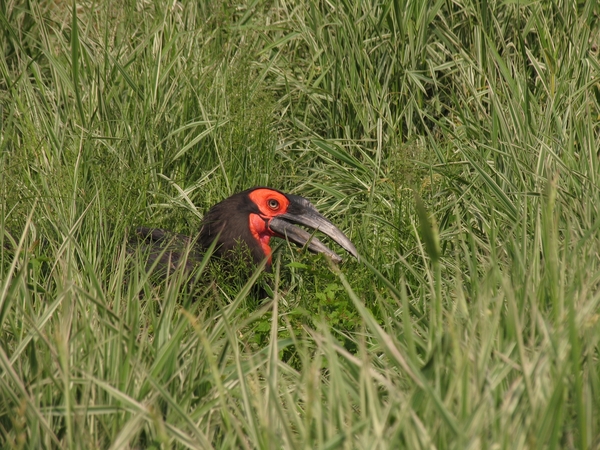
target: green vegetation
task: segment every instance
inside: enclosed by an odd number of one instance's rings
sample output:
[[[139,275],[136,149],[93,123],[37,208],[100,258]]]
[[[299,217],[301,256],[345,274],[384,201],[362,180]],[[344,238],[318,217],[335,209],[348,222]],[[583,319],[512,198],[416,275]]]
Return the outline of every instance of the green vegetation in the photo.
[[[9,449],[266,448],[429,448],[598,448],[600,444],[600,80],[598,4],[594,1],[326,1],[224,3],[157,1],[126,2],[0,2],[0,447]],[[354,241],[364,260],[347,260],[338,268],[283,243],[275,255],[273,273],[239,278],[211,263],[197,270],[202,281],[192,290],[181,272],[158,284],[126,250],[128,231],[140,224],[193,233],[209,205],[252,185],[268,185],[309,198]]]

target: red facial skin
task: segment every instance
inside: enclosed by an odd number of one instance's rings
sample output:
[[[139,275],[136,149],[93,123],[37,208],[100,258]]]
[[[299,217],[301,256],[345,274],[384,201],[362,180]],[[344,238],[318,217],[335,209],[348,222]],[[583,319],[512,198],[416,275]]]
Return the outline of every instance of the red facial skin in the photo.
[[[248,195],[252,202],[255,203],[260,211],[260,214],[251,213],[249,216],[249,228],[252,234],[260,244],[270,265],[271,262],[271,250],[269,243],[271,237],[279,235],[271,230],[269,226],[271,219],[279,215],[286,213],[289,206],[289,200],[281,193],[267,189],[260,188],[253,191]]]

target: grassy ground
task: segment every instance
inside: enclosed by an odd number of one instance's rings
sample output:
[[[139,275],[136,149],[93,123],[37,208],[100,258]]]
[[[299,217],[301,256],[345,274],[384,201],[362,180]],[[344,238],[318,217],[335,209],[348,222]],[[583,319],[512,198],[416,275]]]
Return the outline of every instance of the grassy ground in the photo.
[[[600,448],[600,160],[599,20],[597,2],[401,1],[180,2],[0,2],[0,443],[2,448],[457,448]],[[206,208],[229,195],[252,185],[268,185],[309,198],[356,243],[364,261],[347,261],[338,268],[282,245],[275,258],[273,276],[229,277],[210,263],[198,275],[213,280],[191,293],[180,273],[156,285],[125,250],[128,230],[140,224],[194,233]],[[253,283],[271,288],[272,296],[260,299]]]

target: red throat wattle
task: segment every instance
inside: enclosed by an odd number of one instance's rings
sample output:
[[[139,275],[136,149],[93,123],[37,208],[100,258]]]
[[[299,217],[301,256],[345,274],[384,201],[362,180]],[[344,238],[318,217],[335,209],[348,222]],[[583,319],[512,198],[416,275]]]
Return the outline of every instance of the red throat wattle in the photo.
[[[259,243],[264,253],[268,260],[269,265],[271,262],[271,249],[269,243],[271,237],[276,235],[268,228],[267,223],[262,217],[257,214],[249,214],[249,227],[251,232],[253,236]]]

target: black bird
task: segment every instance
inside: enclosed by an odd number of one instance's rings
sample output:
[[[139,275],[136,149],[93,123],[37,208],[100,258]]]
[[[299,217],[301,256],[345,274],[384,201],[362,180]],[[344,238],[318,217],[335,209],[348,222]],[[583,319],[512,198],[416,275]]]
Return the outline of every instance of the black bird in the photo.
[[[323,253],[339,264],[343,259],[311,234],[293,224],[304,225],[327,235],[352,255],[358,258],[357,250],[350,240],[334,225],[319,213],[315,207],[303,197],[287,194],[268,187],[255,187],[233,195],[210,208],[202,220],[199,236],[195,238],[165,230],[142,227],[136,229],[133,245],[143,247],[149,251],[148,267],[152,265],[158,258],[157,269],[173,269],[178,266],[186,247],[193,243],[186,260],[186,270],[192,269],[197,262],[201,260],[202,254],[216,240],[214,254],[224,258],[231,258],[238,243],[246,243],[253,260],[257,264],[266,259],[266,270],[271,270],[271,254],[270,239],[274,237],[287,239],[316,253]]]

